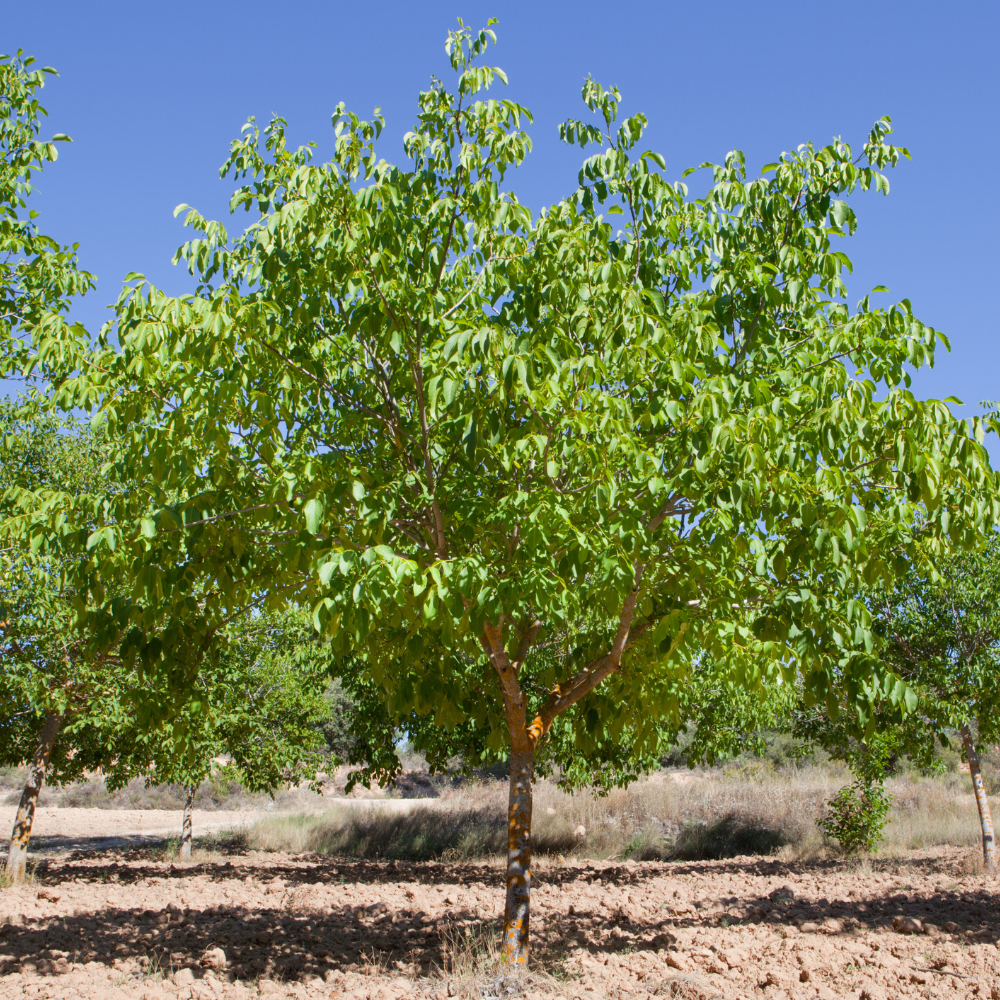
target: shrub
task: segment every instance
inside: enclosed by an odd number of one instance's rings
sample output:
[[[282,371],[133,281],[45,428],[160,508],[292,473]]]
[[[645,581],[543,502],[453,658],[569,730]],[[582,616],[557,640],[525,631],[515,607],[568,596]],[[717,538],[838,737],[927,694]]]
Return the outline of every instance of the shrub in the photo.
[[[329,715],[319,724],[326,743],[327,752],[341,762],[348,761],[357,741],[354,730],[356,709],[354,702],[342,686],[340,680],[335,680],[324,696],[330,707]]]
[[[337,855],[423,862],[440,859],[451,861],[500,855],[506,850],[506,833],[502,814],[495,808],[476,808],[459,811],[446,811],[419,807],[407,812],[389,811],[376,806],[363,809],[334,809],[322,817],[274,817],[260,822],[246,834],[255,850],[289,849]]]
[[[829,838],[837,840],[844,851],[849,854],[874,851],[882,839],[892,799],[879,780],[859,780],[839,790],[829,802],[827,815],[818,821],[819,826]]]

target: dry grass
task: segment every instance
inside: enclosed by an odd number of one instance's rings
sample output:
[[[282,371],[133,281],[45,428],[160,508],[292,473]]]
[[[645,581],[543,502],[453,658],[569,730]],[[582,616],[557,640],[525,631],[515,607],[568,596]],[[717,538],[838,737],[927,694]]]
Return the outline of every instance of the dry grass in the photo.
[[[586,858],[693,859],[776,853],[788,858],[821,856],[834,850],[816,825],[828,799],[848,780],[846,773],[828,765],[781,772],[745,765],[712,772],[664,772],[602,797],[585,792],[568,795],[546,780],[536,785],[532,841],[537,854]],[[375,805],[369,809],[338,806],[319,816],[268,817],[241,832],[240,838],[249,848],[296,853],[310,852],[407,860],[457,860],[498,856],[505,852],[506,783],[494,782],[468,786],[450,794],[441,803],[416,806],[402,813]],[[952,774],[939,777],[896,777],[886,784],[895,799],[880,853],[887,856],[936,845],[973,846],[979,843],[978,819],[967,775]]]
[[[819,838],[814,821],[824,802],[840,785],[835,772],[816,768],[774,777],[738,769],[722,773],[663,773],[603,797],[582,793],[570,796],[543,782],[537,791],[535,815],[536,845],[540,851],[553,850],[589,857],[632,857],[640,860],[664,857],[701,858],[770,853],[787,844],[806,845]],[[569,838],[579,825],[588,831],[582,841],[575,845]]]
[[[503,961],[499,924],[481,924],[475,927],[467,927],[462,931],[446,925],[443,932],[444,962],[440,977],[447,981],[449,995],[466,1000],[500,1000],[530,993],[534,997],[562,998],[578,992],[568,990],[558,981],[533,962],[531,968],[512,968]]]
[[[967,774],[954,773],[939,777],[893,778],[886,783],[887,790],[894,795],[893,804],[880,853],[889,853],[942,845],[973,846],[981,843],[979,820],[970,780]]]
[[[84,781],[58,786],[44,785],[38,800],[38,806],[44,808],[92,808],[112,810],[181,810],[188,795],[184,786],[177,784],[146,785],[142,778],[134,778],[123,788],[110,793],[101,776],[93,776]],[[273,799],[265,793],[251,793],[242,786],[231,772],[223,768],[201,783],[195,797],[194,808],[206,811],[252,809],[266,809],[272,805],[279,809],[314,809],[324,800],[305,787],[292,787],[276,792]],[[0,768],[0,802],[7,805],[18,805],[27,773],[26,769]]]
[[[37,873],[38,861],[27,864],[23,878],[18,884],[22,886],[31,886],[36,885],[39,881]],[[14,885],[12,876],[6,866],[6,858],[0,864],[0,889],[7,889]],[[10,916],[3,918],[3,922],[10,922]]]
[[[494,793],[474,793],[451,798],[452,809],[418,805],[405,814],[378,805],[363,808],[336,806],[320,816],[303,815],[267,817],[248,829],[245,834],[248,848],[260,850],[276,850],[298,853],[307,852],[414,860],[477,858],[501,853],[506,846],[505,806]]]

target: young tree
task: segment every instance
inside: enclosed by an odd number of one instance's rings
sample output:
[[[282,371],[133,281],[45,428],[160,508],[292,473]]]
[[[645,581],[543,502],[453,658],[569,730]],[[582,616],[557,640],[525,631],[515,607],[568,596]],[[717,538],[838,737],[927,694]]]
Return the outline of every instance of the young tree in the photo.
[[[152,730],[124,717],[107,726],[109,749],[104,781],[111,790],[123,787],[135,776],[144,777],[147,783],[180,783],[186,788],[179,856],[190,857],[192,837],[192,811],[198,786],[212,774],[218,757],[229,756],[234,775],[248,791],[272,793],[284,784],[316,779],[318,771],[328,764],[322,727],[331,714],[325,693],[329,683],[327,658],[300,615],[261,615],[241,622],[231,633],[224,656],[198,674],[190,699],[172,723]]]
[[[852,781],[840,789],[827,803],[827,814],[817,817],[817,825],[829,837],[838,841],[846,853],[874,851],[882,839],[892,801],[884,786],[885,780],[893,771],[899,758],[907,756],[926,768],[933,763],[934,740],[917,712],[903,713],[892,706],[882,706],[866,726],[861,726],[848,710],[832,715],[816,708],[808,708],[800,702],[791,714],[789,730],[809,750],[821,749],[833,759],[846,763],[852,774]]]
[[[967,543],[997,516],[996,480],[981,442],[983,427],[955,421],[946,404],[910,394],[908,368],[931,362],[940,335],[917,321],[907,301],[887,309],[845,305],[848,258],[832,245],[857,225],[847,195],[889,186],[881,171],[906,153],[886,143],[888,118],[877,123],[859,157],[843,141],[784,154],[752,181],[738,152],[713,169],[714,184],[701,200],[663,176],[663,157],[641,149],[644,115],[616,124],[621,95],[588,79],[582,94],[597,123],[567,121],[563,138],[604,147],[584,162],[575,192],[536,218],[501,184],[529,150],[526,108],[482,94],[504,74],[480,63],[493,34],[460,28],[447,38],[456,89],[437,81],[421,97],[417,127],[404,138],[405,168],[377,159],[374,144],[383,124],[337,110],[334,159],[313,166],[310,148],[288,150],[283,119],[245,128],[222,171],[247,180],[231,200],[260,216],[237,240],[192,210],[186,220],[200,232],[178,255],[202,281],[196,295],[174,299],[138,280],[125,290],[92,358],[58,316],[37,331],[36,350],[63,405],[95,407],[120,449],[119,475],[145,484],[147,492],[89,506],[102,517],[100,530],[54,533],[55,516],[26,501],[22,543],[72,551],[90,581],[126,561],[136,576],[134,620],[189,587],[209,595],[220,619],[258,599],[307,605],[349,668],[378,694],[387,722],[423,715],[447,734],[465,723],[510,759],[509,848],[504,947],[511,962],[527,959],[532,773],[555,726],[566,726],[581,758],[598,758],[627,731],[630,757],[647,756],[674,704],[674,686],[708,655],[749,690],[796,674],[809,703],[848,704],[864,724],[881,702],[912,707],[912,691],[875,655],[865,603],[840,597],[904,569],[918,533],[933,546]],[[173,640],[135,625],[127,641],[152,662]]]
[[[949,552],[924,566],[915,565],[890,589],[877,592],[870,601],[875,617],[875,631],[894,670],[922,695],[918,717],[931,742],[935,736],[947,743],[948,734],[958,731],[969,768],[980,821],[985,864],[991,870],[998,866],[992,819],[980,769],[977,745],[997,741],[1000,734],[1000,538],[992,531],[983,545],[972,551]],[[973,737],[972,722],[979,740]]]
[[[77,779],[101,763],[103,750],[102,724],[134,683],[134,677],[112,653],[91,657],[86,653],[86,640],[78,631],[77,593],[61,584],[62,563],[37,554],[7,550],[0,554],[0,649],[4,664],[0,680],[0,761],[9,766],[30,765],[10,840],[7,871],[18,882],[23,876],[36,802],[46,779],[59,784]],[[101,469],[105,456],[105,441],[71,418],[58,418],[47,412],[41,400],[31,398],[0,402],[0,520],[9,510],[9,494],[19,488],[64,490],[72,494],[103,489]]]

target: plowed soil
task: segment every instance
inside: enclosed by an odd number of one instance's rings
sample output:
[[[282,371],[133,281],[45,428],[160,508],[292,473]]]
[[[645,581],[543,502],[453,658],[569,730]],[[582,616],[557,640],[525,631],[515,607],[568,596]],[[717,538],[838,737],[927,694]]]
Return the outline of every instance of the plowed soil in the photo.
[[[458,995],[496,998],[488,982],[448,980],[448,951],[463,941],[492,940],[502,911],[502,869],[499,863],[382,863],[352,859],[254,854],[189,865],[158,861],[151,850],[74,853],[42,861],[30,885],[0,891],[0,996],[116,1000],[244,1000],[257,995],[380,1000]],[[778,998],[989,997],[1000,959],[996,945],[1000,923],[995,880],[975,871],[974,856],[965,850],[943,849],[870,865],[839,861],[798,863],[758,858],[690,863],[537,862],[532,897],[532,963],[555,978],[527,986],[527,991],[598,1000],[602,997]]]

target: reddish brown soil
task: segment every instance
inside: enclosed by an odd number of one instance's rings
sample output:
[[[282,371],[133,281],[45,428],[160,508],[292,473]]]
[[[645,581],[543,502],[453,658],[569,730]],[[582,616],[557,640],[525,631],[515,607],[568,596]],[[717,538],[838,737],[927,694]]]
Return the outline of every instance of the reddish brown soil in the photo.
[[[502,905],[500,865],[464,863],[412,864],[258,854],[187,866],[156,861],[151,853],[91,854],[42,862],[31,885],[0,891],[0,997],[243,1000],[261,994],[353,1000],[387,1000],[448,993],[440,973],[445,947],[469,933],[490,938]],[[694,863],[539,862],[533,896],[533,962],[555,976],[566,998],[671,996],[743,998],[989,997],[1000,960],[996,945],[1000,914],[995,881],[975,872],[968,851],[945,849],[866,869],[840,862],[791,863],[756,858]],[[906,917],[913,934],[892,929]],[[452,992],[472,990],[467,980]]]

